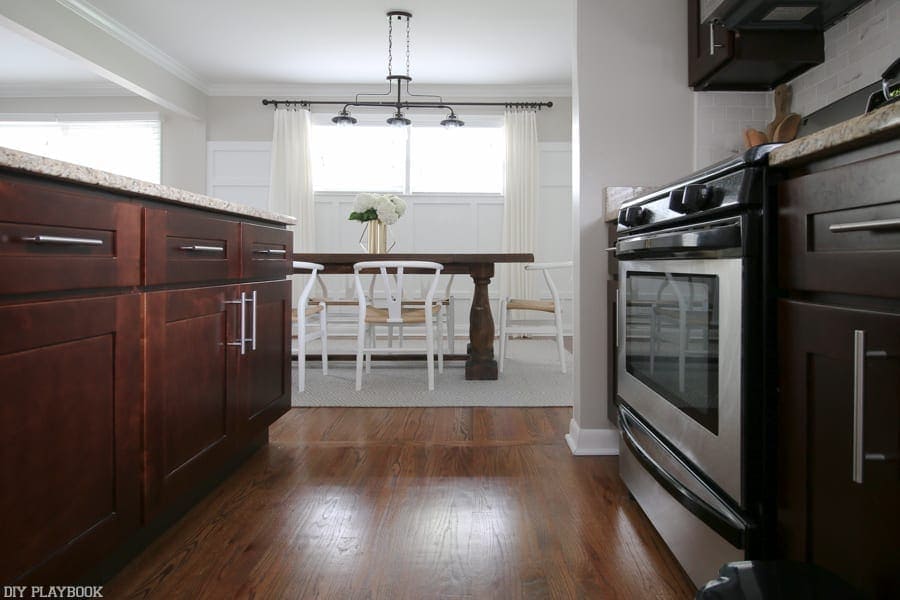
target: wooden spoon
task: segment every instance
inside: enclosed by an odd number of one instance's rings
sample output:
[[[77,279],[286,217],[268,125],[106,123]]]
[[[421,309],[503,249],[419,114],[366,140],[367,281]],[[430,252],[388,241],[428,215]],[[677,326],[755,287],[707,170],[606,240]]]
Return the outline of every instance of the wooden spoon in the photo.
[[[773,120],[768,125],[766,129],[766,134],[768,139],[774,141],[775,128],[789,115],[792,98],[792,90],[787,84],[781,84],[774,90],[773,97],[775,112]]]
[[[788,115],[779,123],[774,132],[773,141],[778,143],[791,141],[796,137],[801,121],[801,116],[795,113],[792,113]]]

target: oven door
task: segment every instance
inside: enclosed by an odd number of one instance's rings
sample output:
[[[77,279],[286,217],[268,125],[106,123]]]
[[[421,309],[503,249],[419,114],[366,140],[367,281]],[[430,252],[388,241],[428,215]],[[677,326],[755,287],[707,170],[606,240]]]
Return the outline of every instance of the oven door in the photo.
[[[618,395],[676,449],[739,505],[743,505],[742,464],[742,257],[677,258],[632,258],[620,259],[620,301],[618,305]]]

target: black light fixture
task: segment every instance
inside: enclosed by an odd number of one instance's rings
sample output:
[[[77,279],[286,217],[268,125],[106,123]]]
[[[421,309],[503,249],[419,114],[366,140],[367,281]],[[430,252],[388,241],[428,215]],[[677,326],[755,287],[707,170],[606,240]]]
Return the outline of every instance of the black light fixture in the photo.
[[[398,109],[396,113],[385,121],[390,125],[396,127],[403,127],[411,125],[411,120],[405,117],[399,109]]]
[[[358,121],[355,117],[351,116],[346,108],[343,108],[336,116],[331,119],[332,122],[339,126],[348,126],[355,125]]]
[[[440,126],[447,128],[452,128],[461,127],[465,125],[463,121],[459,119],[455,113],[451,111],[450,115],[445,119],[440,122]]]
[[[400,127],[410,126],[411,121],[403,112],[409,109],[436,109],[449,111],[449,115],[440,122],[441,126],[448,128],[458,128],[466,124],[457,117],[454,107],[444,101],[440,95],[414,94],[409,89],[409,85],[412,80],[410,73],[410,21],[412,13],[400,10],[387,11],[388,27],[388,73],[386,78],[390,85],[386,92],[378,94],[357,94],[351,102],[292,100],[262,100],[263,105],[299,105],[305,107],[315,104],[320,105],[343,105],[337,115],[330,120],[338,126],[347,126],[357,124],[357,119],[349,114],[349,107],[389,107],[393,109],[393,115],[386,120],[389,125]],[[395,22],[405,29],[405,74],[393,74],[393,42]],[[453,106],[498,106],[539,109],[553,106],[553,102],[454,102]],[[389,101],[377,100],[378,97],[396,98]],[[430,100],[411,100],[411,98],[430,98]],[[368,101],[360,97],[369,97]]]

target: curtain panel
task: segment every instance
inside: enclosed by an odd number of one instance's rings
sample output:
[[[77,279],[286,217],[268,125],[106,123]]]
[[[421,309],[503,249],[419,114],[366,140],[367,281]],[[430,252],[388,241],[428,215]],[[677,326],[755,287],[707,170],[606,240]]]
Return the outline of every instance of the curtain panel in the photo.
[[[269,205],[272,211],[296,217],[298,222],[294,227],[294,252],[315,251],[315,223],[311,149],[310,142],[311,124],[309,110],[291,107],[277,107],[274,112],[274,123],[271,162]]]
[[[506,158],[505,196],[502,237],[502,251],[507,252],[534,252],[534,218],[538,189],[538,165],[539,155],[536,128],[536,111],[526,109],[508,109],[505,114]],[[521,264],[498,265],[500,272],[501,297],[532,298],[533,284],[529,273],[525,272]]]

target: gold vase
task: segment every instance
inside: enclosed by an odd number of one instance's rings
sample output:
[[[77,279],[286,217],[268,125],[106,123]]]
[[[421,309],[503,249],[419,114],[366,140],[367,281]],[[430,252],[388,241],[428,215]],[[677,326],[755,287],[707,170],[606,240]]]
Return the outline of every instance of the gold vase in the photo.
[[[367,222],[367,243],[366,248],[368,253],[377,254],[384,254],[388,252],[387,244],[388,232],[387,225],[379,220],[372,220]]]

